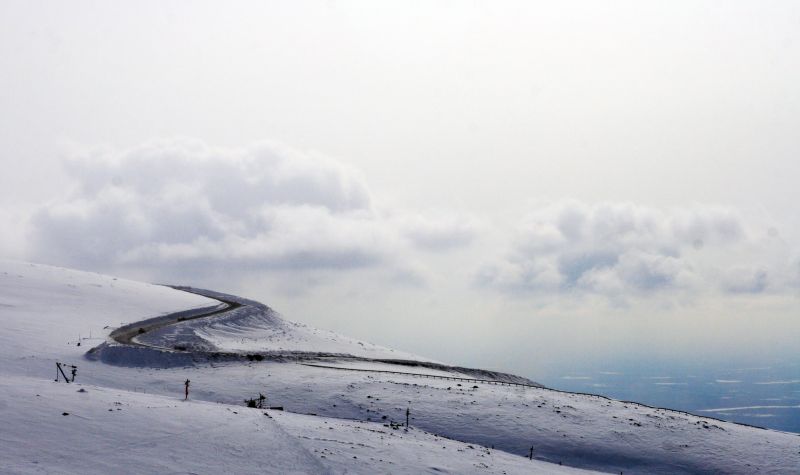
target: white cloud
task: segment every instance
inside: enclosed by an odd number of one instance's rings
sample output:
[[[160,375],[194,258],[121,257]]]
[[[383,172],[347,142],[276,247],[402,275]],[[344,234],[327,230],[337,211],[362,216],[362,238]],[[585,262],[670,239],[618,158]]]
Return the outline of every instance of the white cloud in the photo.
[[[736,212],[727,208],[702,206],[662,209],[625,203],[601,203],[592,205],[570,201],[541,206],[531,211],[520,224],[514,238],[505,255],[483,266],[476,275],[478,285],[520,294],[563,292],[597,293],[614,297],[674,290],[717,290],[739,293],[760,293],[770,289],[769,271],[765,270],[740,269],[741,263],[762,259],[762,266],[785,267],[786,263],[772,257],[765,260],[758,247],[767,248],[749,232],[744,219]]]
[[[415,248],[442,249],[468,245],[475,233],[473,221],[444,215],[433,217],[401,212],[385,218],[373,205],[373,199],[360,173],[334,160],[314,153],[303,153],[269,141],[238,149],[212,148],[197,140],[161,140],[127,150],[97,149],[68,159],[66,168],[75,185],[63,199],[41,206],[30,221],[30,255],[35,260],[103,270],[123,266],[183,271],[234,266],[244,269],[269,270],[306,270],[372,268],[382,266],[418,286],[422,278],[407,255]]]
[[[46,261],[95,266],[238,263],[268,268],[336,268],[369,266],[382,259],[393,240],[372,208],[370,193],[357,172],[325,157],[301,153],[276,144],[264,143],[241,149],[215,149],[193,139],[154,142],[125,151],[101,150],[70,159],[67,168],[76,186],[65,199],[42,207],[32,218],[33,253]]]
[[[125,150],[99,149],[68,159],[66,167],[74,184],[63,198],[40,206],[27,221],[16,219],[16,232],[0,236],[8,249],[27,247],[28,259],[102,271],[124,268],[154,271],[149,275],[160,278],[187,277],[212,270],[292,271],[335,271],[365,269],[383,271],[384,281],[416,286],[451,280],[456,265],[461,276],[472,273],[479,286],[520,295],[599,294],[621,301],[628,296],[681,291],[692,292],[709,290],[748,295],[798,289],[800,266],[790,247],[775,233],[759,232],[733,209],[707,206],[662,209],[627,203],[588,204],[569,200],[533,208],[519,223],[514,233],[505,237],[502,226],[468,215],[444,212],[379,209],[360,172],[329,158],[265,141],[245,148],[213,148],[199,141],[184,139],[153,142]],[[486,260],[495,249],[501,249],[499,256]],[[466,251],[458,254],[444,252],[456,249]],[[18,238],[26,230],[28,240]]]

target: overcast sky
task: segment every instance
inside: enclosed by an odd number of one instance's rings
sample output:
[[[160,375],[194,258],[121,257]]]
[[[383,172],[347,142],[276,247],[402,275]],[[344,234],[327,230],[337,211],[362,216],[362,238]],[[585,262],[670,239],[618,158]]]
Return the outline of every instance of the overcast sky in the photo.
[[[800,4],[792,1],[582,2],[6,2],[0,4],[0,164],[0,255],[154,281],[208,286],[256,297],[291,318],[444,360],[513,370],[533,377],[576,367],[588,358],[713,358],[786,356],[800,337],[800,186]]]

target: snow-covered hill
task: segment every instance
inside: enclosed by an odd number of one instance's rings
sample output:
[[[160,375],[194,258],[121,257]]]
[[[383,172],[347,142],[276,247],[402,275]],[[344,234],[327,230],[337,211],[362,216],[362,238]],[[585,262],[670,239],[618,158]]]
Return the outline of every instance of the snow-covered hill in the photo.
[[[386,421],[372,422],[245,408],[242,399],[258,395],[232,381],[214,398],[197,378],[214,377],[218,368],[209,363],[165,370],[147,366],[115,366],[84,358],[86,351],[107,341],[114,328],[190,309],[189,314],[217,309],[221,302],[178,290],[89,273],[12,261],[0,261],[0,416],[0,473],[243,473],[304,474],[331,473],[577,473],[581,471],[441,437],[419,429],[392,428]],[[78,366],[76,383],[55,382],[56,361]],[[349,339],[335,340],[337,347],[378,348]],[[183,401],[183,380],[192,377],[190,401]],[[308,329],[309,334],[333,335]],[[305,368],[294,363],[286,367]],[[228,403],[216,402],[223,397]]]
[[[211,298],[170,288],[46,266],[0,261],[0,435],[0,473],[345,473],[574,473],[576,467],[614,473],[795,473],[800,464],[800,436],[596,397],[548,390],[511,375],[454,367],[286,321],[267,307],[243,299],[206,292]],[[55,383],[55,361],[78,365],[76,384]],[[268,406],[283,406],[285,411],[244,408],[242,400],[266,393]],[[121,327],[135,330],[129,340],[109,336]],[[191,379],[190,401],[183,402],[183,380]],[[395,424],[404,422],[410,408],[410,430]],[[230,303],[237,307],[231,311],[218,313]]]
[[[241,306],[211,319],[197,319],[185,320],[136,337],[137,341],[153,346],[191,345],[196,347],[218,352],[261,353],[277,353],[296,352],[338,354],[370,358],[381,358],[431,361],[420,356],[353,339],[336,333],[285,320],[268,306],[254,301],[207,290],[185,288],[186,291],[226,300]]]
[[[73,473],[77,474],[170,473],[218,474],[225,473],[313,474],[322,473],[564,473],[577,473],[581,471],[525,459],[511,454],[442,438],[420,430],[396,430],[380,424],[245,408],[238,406],[199,401],[184,402],[178,398],[132,392],[77,383],[68,385],[30,377],[5,377],[0,380],[0,401],[2,452],[0,456],[0,472],[6,474]]]

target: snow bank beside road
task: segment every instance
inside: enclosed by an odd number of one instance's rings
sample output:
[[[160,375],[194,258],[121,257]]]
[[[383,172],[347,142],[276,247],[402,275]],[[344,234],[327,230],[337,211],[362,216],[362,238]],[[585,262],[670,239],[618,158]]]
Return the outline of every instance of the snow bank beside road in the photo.
[[[201,289],[186,289],[212,298],[216,297],[242,304],[242,306],[211,319],[199,319],[180,322],[137,337],[138,341],[153,346],[173,347],[175,343],[222,352],[245,353],[281,353],[296,352],[349,355],[365,358],[398,359],[422,361],[433,361],[424,357],[358,340],[339,334],[283,319],[280,314],[262,303],[239,297]]]

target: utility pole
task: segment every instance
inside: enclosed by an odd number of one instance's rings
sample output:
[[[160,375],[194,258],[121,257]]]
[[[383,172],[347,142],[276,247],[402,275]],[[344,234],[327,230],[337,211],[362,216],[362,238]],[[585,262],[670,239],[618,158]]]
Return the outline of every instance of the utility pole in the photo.
[[[409,422],[410,408],[407,408],[406,415],[406,428],[410,427],[409,426]]]

